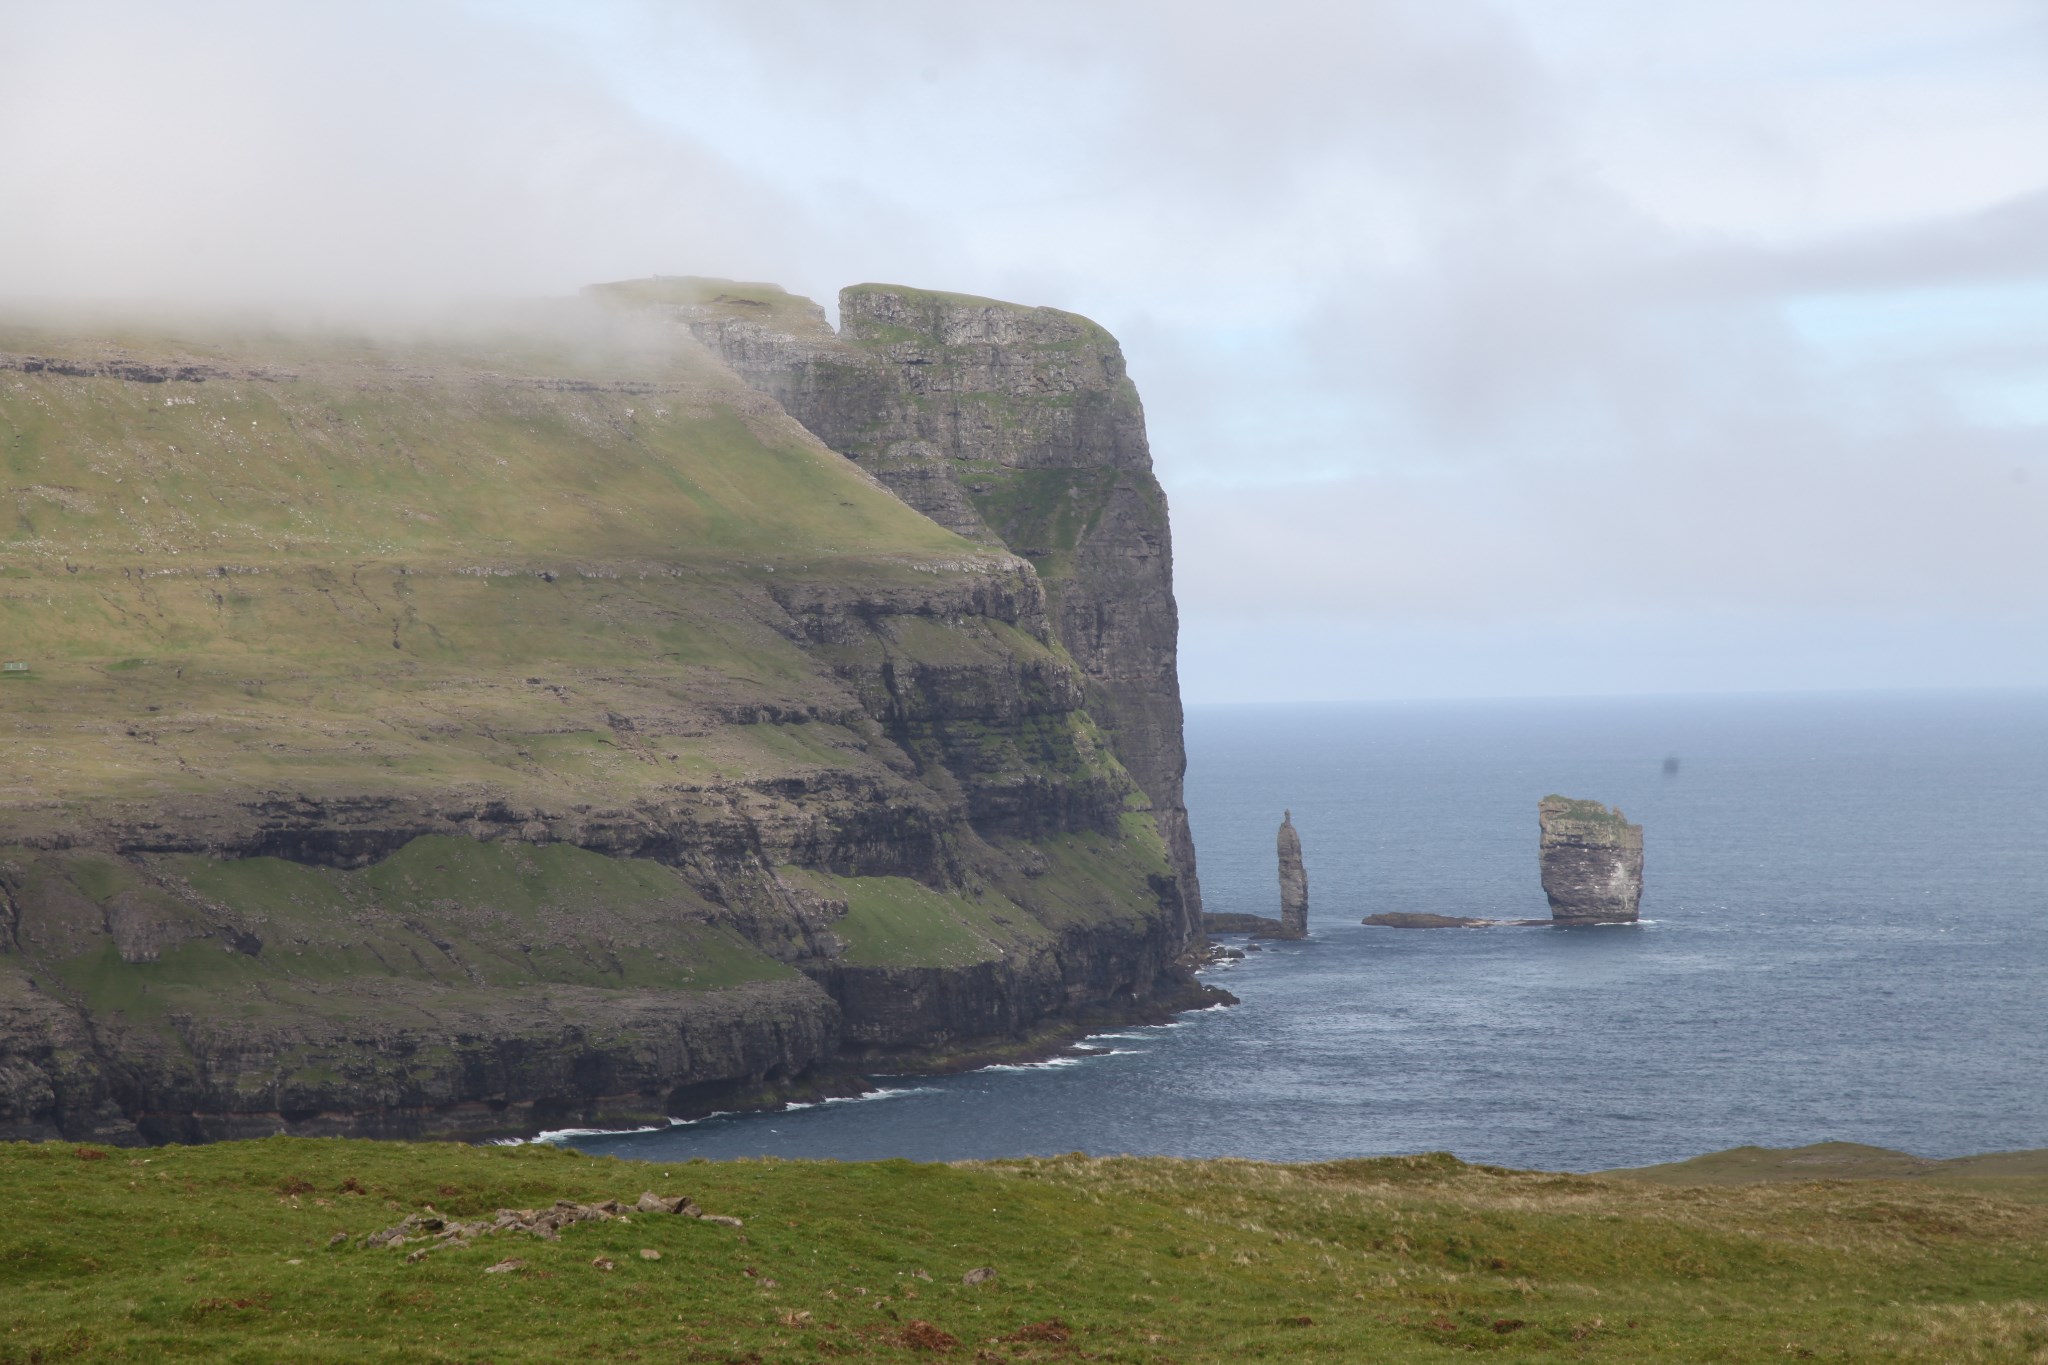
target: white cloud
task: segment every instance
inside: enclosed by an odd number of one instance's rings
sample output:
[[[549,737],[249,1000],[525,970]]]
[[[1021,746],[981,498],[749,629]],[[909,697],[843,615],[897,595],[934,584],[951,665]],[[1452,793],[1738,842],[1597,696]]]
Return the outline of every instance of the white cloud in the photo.
[[[381,294],[562,291],[591,278],[680,270],[773,278],[828,301],[841,283],[887,278],[1076,308],[1119,331],[1147,400],[1159,469],[1174,499],[1192,694],[1544,691],[1555,677],[1622,678],[1646,688],[2048,680],[2048,335],[2029,318],[2048,276],[2048,19],[2031,0],[1831,0],[1661,5],[1493,0],[1046,3],[998,8],[927,0],[568,4],[62,6],[0,15],[0,293]],[[1411,645],[1398,676],[1362,667],[1393,640]],[[1628,669],[1585,670],[1587,657],[1635,650]],[[1244,654],[1272,661],[1262,681],[1224,662]]]

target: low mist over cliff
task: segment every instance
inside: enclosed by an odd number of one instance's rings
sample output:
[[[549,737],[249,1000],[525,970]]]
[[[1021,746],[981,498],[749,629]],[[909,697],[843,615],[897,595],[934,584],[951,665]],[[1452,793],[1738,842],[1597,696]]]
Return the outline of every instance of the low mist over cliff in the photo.
[[[2042,14],[2026,0],[1653,6],[1457,0],[1436,4],[1049,2],[1027,7],[722,3],[177,5],[99,1],[0,13],[0,297],[227,301],[416,315],[452,298],[549,296],[660,271],[779,281],[827,308],[846,281],[900,280],[1050,305],[1097,319],[1123,340],[1148,399],[1158,471],[1177,512],[1191,701],[2048,684],[2048,506],[2043,143]]]
[[[12,516],[0,586],[6,772],[0,796],[0,1132],[165,1139],[276,1131],[522,1131],[552,1120],[618,1121],[833,1086],[860,1064],[933,1062],[1029,1041],[1085,1017],[1155,1011],[1193,998],[1194,864],[1186,836],[1164,516],[1114,342],[1083,320],[979,300],[945,302],[984,321],[958,348],[942,405],[1052,432],[1078,390],[997,383],[1081,361],[1122,415],[1122,445],[1079,427],[1024,468],[991,445],[983,478],[1048,500],[1067,529],[1018,555],[990,531],[968,539],[921,514],[705,348],[656,283],[411,340],[309,332],[0,329],[0,418]],[[1126,489],[1149,490],[1150,596],[1088,573],[1091,544],[1113,562]],[[893,343],[815,388],[847,420],[892,421],[908,397],[854,381],[890,373]],[[1092,635],[1080,659],[1064,644],[1058,598],[1080,591],[1102,621],[1159,619],[1155,630]],[[745,295],[698,282],[693,298],[743,309]]]

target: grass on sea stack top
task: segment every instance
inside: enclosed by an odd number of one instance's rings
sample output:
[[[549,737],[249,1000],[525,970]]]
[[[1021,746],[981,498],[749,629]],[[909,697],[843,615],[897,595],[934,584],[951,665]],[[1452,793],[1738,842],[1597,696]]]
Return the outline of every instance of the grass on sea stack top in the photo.
[[[1542,798],[1539,804],[1540,816],[1546,824],[1556,827],[1572,826],[1620,833],[1632,828],[1620,809],[1611,809],[1596,800],[1572,798],[1553,793]]]
[[[0,1226],[0,1362],[144,1359],[509,1362],[573,1359],[714,1361],[903,1360],[1199,1362],[1400,1360],[2037,1360],[2048,1343],[2048,1207],[1891,1181],[1676,1189],[1634,1181],[1471,1167],[1442,1154],[1305,1165],[1073,1157],[981,1163],[619,1162],[546,1147],[487,1148],[276,1139],[193,1148],[112,1151],[58,1144],[0,1146],[0,1198],[16,1214]],[[658,1213],[572,1225],[553,1243],[512,1232],[406,1259],[429,1242],[372,1251],[363,1238],[428,1208],[455,1220],[568,1201],[634,1200],[642,1190],[692,1196],[706,1211],[741,1217],[741,1229]]]

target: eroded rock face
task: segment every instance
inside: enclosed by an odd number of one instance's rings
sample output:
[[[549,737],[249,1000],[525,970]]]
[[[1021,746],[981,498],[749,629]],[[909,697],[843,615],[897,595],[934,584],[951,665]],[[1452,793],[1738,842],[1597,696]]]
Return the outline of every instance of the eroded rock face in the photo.
[[[679,281],[666,307],[747,381],[769,394],[831,448],[852,458],[912,506],[966,538],[1009,548],[1032,563],[1045,587],[1052,629],[1081,670],[1086,708],[1150,802],[1177,876],[1184,936],[1191,948],[1200,940],[1202,904],[1183,794],[1185,759],[1177,668],[1177,617],[1166,501],[1152,470],[1141,404],[1116,340],[1092,321],[1057,310],[884,285],[855,285],[840,294],[841,330],[834,334],[817,305],[779,293],[756,295],[708,281]]]
[[[1291,824],[1291,810],[1285,812],[1277,836],[1278,869],[1281,904],[1281,921],[1284,937],[1306,938],[1308,913],[1308,885],[1298,831]]]
[[[1637,921],[1642,890],[1643,860],[1642,827],[1627,823],[1621,812],[1590,800],[1580,800],[1552,794],[1539,802],[1541,877],[1555,923],[1627,923]]]

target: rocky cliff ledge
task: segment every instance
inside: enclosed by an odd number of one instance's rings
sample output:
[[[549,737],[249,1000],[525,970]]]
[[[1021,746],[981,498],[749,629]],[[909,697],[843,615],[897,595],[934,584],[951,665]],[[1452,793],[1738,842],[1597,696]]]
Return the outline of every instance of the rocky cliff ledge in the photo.
[[[833,1088],[864,1067],[937,1066],[1111,1014],[1150,1015],[1198,1000],[1178,798],[1179,706],[1128,691],[1129,678],[1171,681],[1171,659],[1109,646],[1157,627],[1159,606],[1113,602],[1115,574],[1063,578],[1057,596],[1028,557],[920,514],[655,308],[616,301],[545,309],[437,340],[70,332],[0,325],[0,458],[11,519],[0,535],[0,654],[30,666],[0,677],[0,1137],[190,1140],[257,1133],[478,1134],[637,1121]],[[1060,482],[1054,505],[1099,529],[1143,483],[1114,464],[1099,505]],[[1104,649],[1079,662],[1060,625],[1090,592],[1104,598]],[[902,421],[905,391],[880,382],[864,392],[877,427]],[[1162,545],[1129,582],[1163,586]],[[992,334],[979,353],[1001,371],[1007,343]],[[1080,559],[1111,542],[1075,535]]]
[[[1627,923],[1636,921],[1642,890],[1643,856],[1642,827],[1627,823],[1621,812],[1594,801],[1549,795],[1539,802],[1541,878],[1555,924]]]

